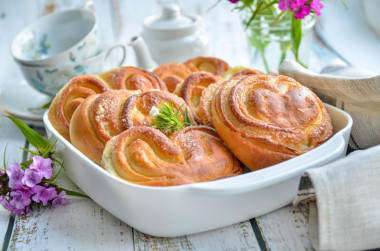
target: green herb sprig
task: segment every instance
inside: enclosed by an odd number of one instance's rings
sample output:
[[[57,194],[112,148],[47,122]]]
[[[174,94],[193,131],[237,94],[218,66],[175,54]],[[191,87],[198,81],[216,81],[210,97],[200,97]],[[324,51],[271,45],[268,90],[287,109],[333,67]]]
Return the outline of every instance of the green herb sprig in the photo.
[[[165,101],[159,109],[159,111],[158,115],[153,118],[153,127],[158,129],[165,133],[166,134],[170,134],[176,131],[178,131],[188,126],[191,126],[191,122],[188,113],[187,109],[184,110],[186,111],[180,112],[183,105],[181,105],[176,111],[173,105]],[[183,119],[180,118],[183,117]]]

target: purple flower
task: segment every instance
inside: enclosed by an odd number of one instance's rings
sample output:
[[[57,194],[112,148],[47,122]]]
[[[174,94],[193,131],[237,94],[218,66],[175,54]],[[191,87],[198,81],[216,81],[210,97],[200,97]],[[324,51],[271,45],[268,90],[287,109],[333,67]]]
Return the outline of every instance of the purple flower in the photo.
[[[23,209],[31,203],[30,196],[29,198],[25,198],[23,193],[21,191],[15,190],[17,191],[12,191],[11,190],[10,195],[12,199],[13,200],[10,200],[9,204],[17,209]]]
[[[312,0],[310,5],[311,9],[313,9],[315,12],[317,16],[321,15],[321,10],[324,6],[323,5],[320,1],[321,0]]]
[[[241,0],[229,0],[230,2],[234,4],[240,1]]]
[[[40,203],[41,201],[44,206],[47,206],[48,201],[54,199],[57,195],[57,193],[54,187],[52,187],[46,188],[42,186],[36,185],[35,188],[36,193],[35,194],[32,198],[35,202]]]
[[[69,199],[63,198],[62,197],[67,194],[65,193],[67,192],[63,191],[54,199],[53,199],[52,203],[52,207],[54,207],[56,205],[62,205],[64,206],[68,204],[69,203]]]
[[[9,202],[5,196],[1,195],[0,198],[0,205],[2,205],[6,210],[11,211],[13,207],[9,204]]]
[[[41,182],[42,178],[37,172],[33,170],[28,168],[29,169],[26,169],[24,173],[24,177],[22,179],[22,183],[27,186],[29,187],[33,187],[39,183]]]
[[[51,163],[52,165],[52,160],[49,158],[46,159],[40,156],[34,156],[33,158],[33,162],[29,166],[30,169],[35,169],[42,179],[43,177],[49,180],[52,176],[52,170]]]
[[[16,188],[20,186],[22,186],[22,180],[24,173],[20,164],[18,163],[12,163],[7,167],[6,172],[9,178],[9,181],[8,186],[11,188]]]
[[[305,5],[303,6],[299,9],[299,10],[294,13],[295,18],[298,19],[302,19],[309,14],[311,9],[310,6]]]
[[[11,213],[13,214],[20,215],[24,215],[25,214],[25,210],[23,209],[12,208]]]

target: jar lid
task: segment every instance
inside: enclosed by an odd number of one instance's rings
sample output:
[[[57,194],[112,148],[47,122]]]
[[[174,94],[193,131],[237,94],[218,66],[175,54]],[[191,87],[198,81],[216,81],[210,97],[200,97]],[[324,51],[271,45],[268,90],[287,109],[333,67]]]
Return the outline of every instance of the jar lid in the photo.
[[[199,17],[185,14],[181,13],[180,8],[177,4],[172,3],[170,4],[163,5],[161,13],[157,15],[150,16],[145,19],[143,23],[144,27],[144,32],[155,37],[162,38],[171,38],[185,36],[195,32],[198,27],[200,23]]]

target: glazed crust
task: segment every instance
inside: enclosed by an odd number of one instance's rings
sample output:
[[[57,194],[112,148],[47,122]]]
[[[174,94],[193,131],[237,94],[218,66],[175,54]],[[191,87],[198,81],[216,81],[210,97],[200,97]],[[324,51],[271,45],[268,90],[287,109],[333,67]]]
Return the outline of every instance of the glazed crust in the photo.
[[[231,154],[213,129],[203,126],[191,126],[173,134],[170,138],[158,130],[150,127],[142,126],[135,126],[108,141],[102,157],[102,167],[111,173],[129,182],[142,185],[153,186],[171,186],[198,182],[209,181],[234,176],[243,173],[243,167],[239,161]]]
[[[125,101],[131,96],[142,92],[138,91],[124,90],[110,90],[103,93],[90,96],[81,103],[75,111],[72,117],[70,125],[70,134],[71,142],[76,148],[93,161],[98,164],[100,164],[103,150],[106,143],[109,139],[125,130],[122,120],[122,114]]]
[[[221,76],[224,72],[231,68],[230,67],[226,62],[221,59],[213,57],[196,57],[185,62],[184,64],[190,68],[191,69],[198,69],[199,71],[208,72],[213,74],[217,76]]]
[[[111,70],[103,73],[98,76],[105,81],[110,85],[111,89],[141,90],[143,92],[152,89],[159,89],[164,91],[168,91],[167,90],[165,83],[156,75],[144,69],[136,67],[128,66],[130,67],[122,67]]]
[[[72,80],[65,85],[65,87],[60,90],[54,99],[50,107],[48,117],[49,115],[49,120],[57,131],[66,139],[70,141],[69,129],[71,118],[73,114],[76,109],[87,97],[95,94],[102,93],[110,89],[109,85],[101,79],[96,76],[86,75],[82,75],[72,79]]]
[[[182,84],[178,86],[178,87],[174,93],[178,95],[179,97],[183,98],[194,114],[195,118],[198,123],[202,122],[199,116],[200,110],[200,102],[202,93],[209,85],[217,82],[220,79],[214,75],[210,73],[204,72],[197,72],[191,74],[186,78]]]
[[[167,63],[157,67],[153,72],[155,74],[164,81],[169,92],[173,92],[178,84],[181,84],[185,78],[186,78],[193,72],[186,65],[177,63]],[[198,71],[197,69],[194,70]]]
[[[332,127],[329,115],[322,102],[314,93],[291,78],[278,75],[254,75],[236,79],[230,79],[219,85],[212,100],[211,111],[215,129],[232,152],[251,170],[255,170],[279,163],[304,153],[320,145],[330,138],[332,134]]]
[[[152,126],[153,122],[153,117],[149,114],[154,105],[158,110],[165,102],[171,104],[173,108],[177,110],[181,107],[180,113],[184,113],[187,108],[188,110],[188,115],[193,126],[197,124],[191,111],[186,104],[184,100],[176,95],[171,93],[158,90],[153,90],[148,92],[142,93],[128,98],[124,104],[122,117],[124,128],[128,129],[134,126]],[[182,121],[184,118],[182,115]]]

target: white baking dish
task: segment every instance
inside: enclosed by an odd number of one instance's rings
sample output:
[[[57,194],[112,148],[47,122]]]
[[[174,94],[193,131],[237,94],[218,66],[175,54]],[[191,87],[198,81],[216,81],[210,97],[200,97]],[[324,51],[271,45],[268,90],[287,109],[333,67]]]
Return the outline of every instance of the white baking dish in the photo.
[[[142,232],[156,236],[171,237],[192,234],[218,228],[253,218],[279,208],[291,202],[295,197],[298,187],[300,177],[306,169],[322,165],[344,156],[345,154],[352,125],[352,119],[347,113],[334,107],[326,105],[331,117],[334,130],[334,136],[322,145],[300,156],[279,164],[264,169],[225,179],[215,181],[170,187],[151,187],[132,184],[110,174],[91,161],[75,148],[57,132],[49,121],[47,111],[44,115],[44,121],[49,137],[57,138],[57,151],[62,152],[67,174],[82,190],[101,206],[112,214],[131,226]]]

